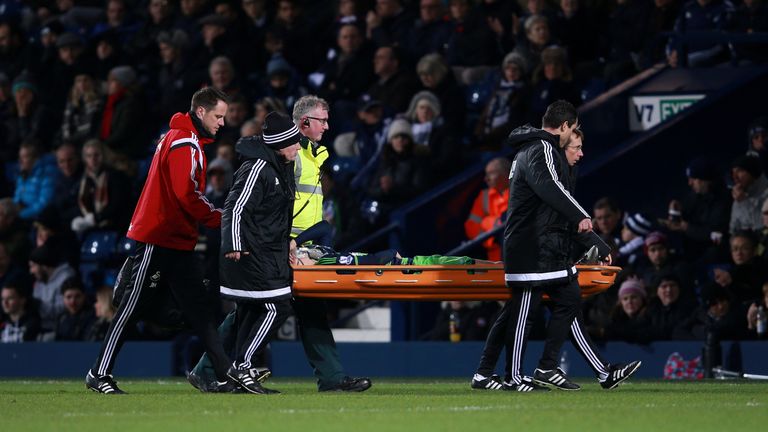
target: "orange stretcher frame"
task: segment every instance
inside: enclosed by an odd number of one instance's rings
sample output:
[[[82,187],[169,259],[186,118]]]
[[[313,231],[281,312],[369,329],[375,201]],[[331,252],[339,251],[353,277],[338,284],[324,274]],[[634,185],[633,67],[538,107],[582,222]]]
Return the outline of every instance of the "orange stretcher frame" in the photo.
[[[294,266],[294,276],[293,295],[299,297],[334,299],[430,301],[455,300],[505,300],[511,298],[513,292],[505,285],[503,264],[478,264],[474,265],[439,266],[394,266],[372,265],[339,266],[307,265]],[[604,291],[613,284],[620,267],[592,265],[577,265],[579,284],[584,298]]]

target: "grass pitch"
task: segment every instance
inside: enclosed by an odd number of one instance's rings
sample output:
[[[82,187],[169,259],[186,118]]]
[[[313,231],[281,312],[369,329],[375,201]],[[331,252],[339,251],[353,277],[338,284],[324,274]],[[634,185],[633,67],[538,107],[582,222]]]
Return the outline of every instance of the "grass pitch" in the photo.
[[[602,390],[593,380],[581,379],[576,381],[587,385],[579,392],[520,393],[471,390],[467,379],[374,379],[374,387],[362,394],[318,393],[312,380],[273,379],[267,382],[268,387],[282,390],[283,394],[266,396],[243,394],[200,394],[182,379],[165,380],[120,380],[119,385],[130,394],[123,396],[100,395],[85,390],[83,380],[0,380],[0,424],[2,431],[207,431],[273,430],[278,431],[450,431],[475,432],[496,430],[597,431],[683,431],[763,430],[768,422],[768,383],[736,381],[681,382],[633,381],[611,391]]]

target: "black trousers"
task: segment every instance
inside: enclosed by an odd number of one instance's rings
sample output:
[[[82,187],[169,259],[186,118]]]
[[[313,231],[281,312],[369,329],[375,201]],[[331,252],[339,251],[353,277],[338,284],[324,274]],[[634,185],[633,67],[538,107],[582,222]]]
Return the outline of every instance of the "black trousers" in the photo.
[[[248,369],[252,367],[251,360],[257,351],[268,344],[291,313],[290,299],[283,299],[270,302],[238,301],[235,316],[236,333],[235,338],[235,348],[236,356],[234,364],[239,368]]]
[[[230,364],[229,358],[224,352],[216,330],[214,305],[218,305],[204,286],[201,265],[197,260],[193,251],[183,251],[165,248],[150,244],[138,243],[129,285],[122,298],[115,316],[108,330],[93,368],[94,374],[101,375],[111,374],[115,360],[124,342],[126,330],[151,310],[154,301],[163,298],[161,290],[170,289],[171,293],[181,309],[185,321],[200,339],[212,361],[218,381],[226,381],[226,372]],[[163,284],[159,283],[162,276]]]
[[[542,295],[545,291],[552,301],[552,316],[547,328],[547,340],[538,367],[547,370],[556,368],[561,347],[569,333],[574,344],[584,357],[597,376],[602,378],[607,376],[607,363],[603,360],[584,328],[581,313],[581,302],[578,282],[575,278],[573,281],[544,287],[531,288],[527,287],[522,288],[516,287],[513,298],[506,303],[489,333],[477,371],[480,375],[489,376],[494,372],[502,348],[507,347],[506,380],[519,383],[522,376],[520,370],[528,335],[535,319],[531,312],[538,310]]]

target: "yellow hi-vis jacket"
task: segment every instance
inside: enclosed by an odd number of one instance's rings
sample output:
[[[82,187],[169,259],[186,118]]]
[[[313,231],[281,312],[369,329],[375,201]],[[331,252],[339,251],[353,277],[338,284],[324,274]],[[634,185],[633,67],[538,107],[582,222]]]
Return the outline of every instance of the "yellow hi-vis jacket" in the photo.
[[[322,220],[323,210],[323,196],[320,181],[320,167],[329,156],[327,148],[306,138],[302,137],[300,141],[301,146],[295,164],[295,170],[294,175],[296,183],[297,198],[294,204],[293,219],[291,231],[291,238],[295,237],[305,230]]]

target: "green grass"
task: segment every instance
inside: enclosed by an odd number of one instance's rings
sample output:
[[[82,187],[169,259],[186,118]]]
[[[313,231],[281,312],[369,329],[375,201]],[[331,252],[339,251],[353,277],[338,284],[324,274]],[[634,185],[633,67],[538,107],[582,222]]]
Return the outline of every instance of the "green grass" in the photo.
[[[768,383],[736,381],[680,382],[636,381],[607,392],[588,379],[577,380],[585,385],[582,391],[527,394],[470,390],[466,379],[375,379],[373,389],[361,394],[317,393],[311,380],[272,379],[267,386],[283,391],[278,395],[263,396],[244,394],[200,394],[181,379],[166,380],[123,380],[119,383],[130,395],[110,396],[87,392],[81,380],[0,380],[0,431],[7,431],[176,431],[308,431],[459,431],[463,432],[544,430],[549,431],[658,431],[679,430],[683,431],[764,430],[768,422]]]

